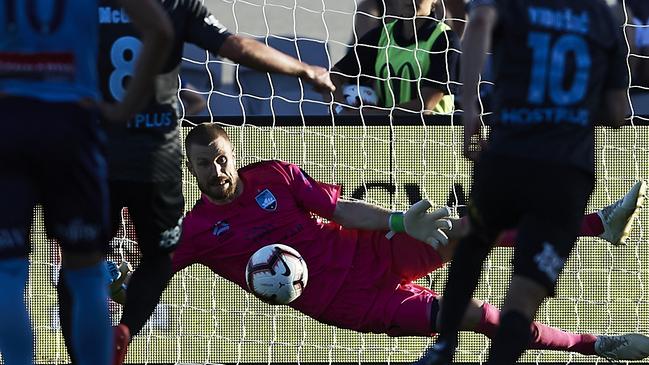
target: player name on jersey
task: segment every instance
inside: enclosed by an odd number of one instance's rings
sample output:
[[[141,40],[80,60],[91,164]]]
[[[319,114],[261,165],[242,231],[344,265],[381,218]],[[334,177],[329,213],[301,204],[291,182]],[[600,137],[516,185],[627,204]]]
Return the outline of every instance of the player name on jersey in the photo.
[[[586,11],[581,12],[581,14],[577,15],[570,9],[566,9],[558,10],[540,7],[534,7],[530,6],[528,10],[528,15],[531,23],[540,26],[561,31],[575,32],[581,34],[587,34],[589,29],[589,17]]]
[[[124,9],[118,8],[117,9],[109,6],[98,7],[99,23],[102,24],[123,24],[130,23],[130,19]]]

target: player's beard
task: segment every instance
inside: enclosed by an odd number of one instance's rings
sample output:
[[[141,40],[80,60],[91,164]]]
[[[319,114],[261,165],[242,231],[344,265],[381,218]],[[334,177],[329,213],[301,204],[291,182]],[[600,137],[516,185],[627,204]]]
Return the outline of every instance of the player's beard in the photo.
[[[222,202],[228,202],[234,200],[237,189],[238,181],[237,177],[223,177],[221,178],[215,178],[208,181],[208,186],[204,187],[199,186],[200,190],[210,197],[212,200]]]

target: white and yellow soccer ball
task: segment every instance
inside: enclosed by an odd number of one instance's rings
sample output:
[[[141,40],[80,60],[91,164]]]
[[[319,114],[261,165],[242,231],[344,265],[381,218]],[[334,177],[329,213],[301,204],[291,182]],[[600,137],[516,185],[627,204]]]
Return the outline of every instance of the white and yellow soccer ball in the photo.
[[[361,99],[363,105],[370,105],[374,106],[378,105],[378,96],[373,88],[366,86],[360,85],[360,86],[348,84],[342,87],[342,92],[345,99],[348,105],[357,107],[361,105]]]
[[[246,282],[250,291],[262,300],[270,304],[288,304],[300,296],[307,284],[308,278],[308,269],[304,260],[296,250],[288,246],[281,244],[272,244],[263,247],[256,251],[250,258],[246,267]]]

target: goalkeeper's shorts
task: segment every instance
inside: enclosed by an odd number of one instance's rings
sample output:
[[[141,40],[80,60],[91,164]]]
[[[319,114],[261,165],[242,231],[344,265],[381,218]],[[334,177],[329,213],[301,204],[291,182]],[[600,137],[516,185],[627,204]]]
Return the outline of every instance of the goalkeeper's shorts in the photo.
[[[77,252],[108,251],[108,197],[106,164],[103,154],[104,137],[99,129],[95,113],[74,103],[53,103],[19,97],[0,97],[0,109],[3,113],[3,131],[0,135],[0,251],[0,257],[22,256],[30,252],[29,230],[32,222],[34,206],[39,203],[43,205],[45,226],[50,237],[56,238],[64,250]]]
[[[433,303],[439,294],[430,289],[410,282],[441,268],[444,264],[438,253],[430,246],[411,238],[405,234],[397,234],[390,240],[385,238],[385,232],[360,231],[359,245],[353,262],[353,266],[340,290],[322,315],[318,319],[325,323],[360,332],[383,333],[393,336],[432,336],[431,318],[436,318],[436,313],[430,313],[438,308]]]

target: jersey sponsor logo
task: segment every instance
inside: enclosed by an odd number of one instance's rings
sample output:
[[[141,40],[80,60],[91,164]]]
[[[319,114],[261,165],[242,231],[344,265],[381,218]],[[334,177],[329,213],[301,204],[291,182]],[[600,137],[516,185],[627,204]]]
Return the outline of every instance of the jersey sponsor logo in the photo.
[[[504,108],[501,112],[499,122],[503,124],[516,125],[528,125],[544,123],[559,124],[566,123],[581,126],[585,126],[589,125],[589,109],[581,108],[551,107],[546,108]]]
[[[225,220],[221,220],[216,223],[213,227],[212,232],[213,235],[218,237],[230,230],[230,224]]]
[[[70,80],[74,79],[74,75],[76,70],[74,53],[64,52],[49,52],[27,53],[0,52],[0,77],[14,77],[38,79],[54,78],[58,78]]]
[[[151,113],[141,113],[137,114],[134,118],[127,123],[127,127],[137,129],[160,128],[164,127],[175,126],[175,115],[171,112],[155,112]]]
[[[99,23],[102,24],[125,24],[130,23],[130,19],[125,11],[121,8],[117,9],[108,6],[104,7],[98,7]]]
[[[269,189],[265,189],[256,196],[255,199],[258,205],[263,209],[267,211],[275,211],[277,207],[277,201],[275,197]]]

